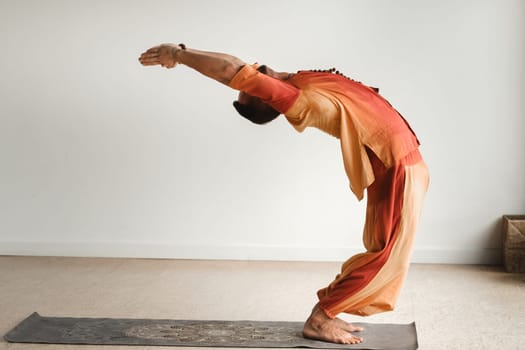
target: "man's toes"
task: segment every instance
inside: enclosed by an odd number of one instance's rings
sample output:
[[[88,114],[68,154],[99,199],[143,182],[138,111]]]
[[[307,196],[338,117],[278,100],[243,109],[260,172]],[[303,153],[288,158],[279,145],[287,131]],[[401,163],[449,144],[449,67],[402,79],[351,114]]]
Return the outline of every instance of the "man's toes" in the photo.
[[[351,335],[345,337],[340,341],[344,344],[358,344],[362,342],[363,341],[362,338]]]
[[[342,344],[354,344],[352,338],[346,337],[342,337],[338,339],[338,342]]]
[[[360,337],[353,336],[352,339],[352,343],[350,344],[357,344],[362,342],[364,340]]]

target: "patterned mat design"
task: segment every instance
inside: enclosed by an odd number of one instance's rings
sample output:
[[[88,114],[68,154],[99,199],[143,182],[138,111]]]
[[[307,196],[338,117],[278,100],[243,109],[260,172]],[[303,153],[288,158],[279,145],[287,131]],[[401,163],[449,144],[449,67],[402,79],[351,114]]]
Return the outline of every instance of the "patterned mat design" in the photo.
[[[302,335],[303,322],[226,321],[132,319],[53,317],[42,317],[37,313],[33,313],[3,337],[9,342],[28,343],[109,345],[145,345],[199,347],[285,348],[351,349],[390,350],[413,350],[418,348],[415,323],[403,325],[397,324],[379,324],[355,323],[366,329],[358,334],[366,339],[364,343],[353,345],[341,345],[306,339]]]

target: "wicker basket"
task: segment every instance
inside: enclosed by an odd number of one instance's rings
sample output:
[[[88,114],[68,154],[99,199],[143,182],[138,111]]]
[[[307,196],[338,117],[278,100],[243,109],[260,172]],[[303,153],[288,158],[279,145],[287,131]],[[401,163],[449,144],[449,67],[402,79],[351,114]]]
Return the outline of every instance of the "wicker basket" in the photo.
[[[525,215],[503,215],[503,251],[505,268],[508,272],[519,273],[525,273]]]

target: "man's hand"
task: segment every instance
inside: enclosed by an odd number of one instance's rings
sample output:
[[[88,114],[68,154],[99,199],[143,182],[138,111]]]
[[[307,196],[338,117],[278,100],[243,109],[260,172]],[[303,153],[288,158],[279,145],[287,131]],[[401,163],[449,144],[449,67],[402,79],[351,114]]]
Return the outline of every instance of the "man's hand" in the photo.
[[[234,56],[227,54],[215,52],[209,52],[188,48],[183,44],[163,44],[152,48],[141,54],[139,59],[140,63],[145,66],[160,65],[167,68],[173,68],[179,63],[187,66],[210,78],[227,85],[238,71],[246,64],[243,61]]]
[[[139,59],[140,63],[145,66],[160,65],[167,68],[172,68],[176,66],[178,62],[177,59],[178,54],[182,49],[180,45],[172,44],[161,44],[163,45],[156,46],[149,49],[146,52],[142,53]]]

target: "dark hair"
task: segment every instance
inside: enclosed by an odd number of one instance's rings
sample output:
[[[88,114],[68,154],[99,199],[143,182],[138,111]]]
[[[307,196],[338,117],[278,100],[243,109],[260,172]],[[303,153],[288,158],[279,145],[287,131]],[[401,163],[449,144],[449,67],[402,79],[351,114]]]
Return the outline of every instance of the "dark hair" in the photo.
[[[233,101],[233,105],[236,110],[240,115],[254,123],[260,125],[265,124],[273,120],[279,116],[280,112],[265,104],[264,108],[257,108],[258,106],[249,103],[247,104],[242,104],[237,101]],[[260,102],[262,104],[264,103]]]
[[[276,110],[269,105],[263,102],[258,98],[245,94],[249,96],[249,101],[245,104],[241,104],[240,102],[236,101],[233,102],[233,106],[240,115],[254,123],[260,125],[265,124],[273,120],[279,116],[280,112]],[[260,72],[268,75],[267,69],[267,65],[261,65],[256,69]]]

